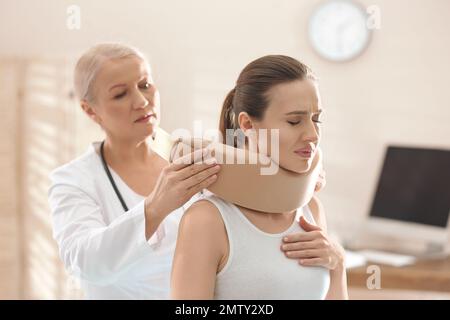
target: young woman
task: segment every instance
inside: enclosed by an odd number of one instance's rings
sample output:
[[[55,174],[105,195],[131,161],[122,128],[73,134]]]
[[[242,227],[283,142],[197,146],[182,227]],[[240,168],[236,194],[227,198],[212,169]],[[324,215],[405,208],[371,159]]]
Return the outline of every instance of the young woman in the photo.
[[[273,213],[255,211],[232,204],[210,194],[191,206],[181,220],[172,271],[171,296],[176,299],[343,299],[347,298],[346,278],[343,249],[327,237],[325,216],[322,206],[315,196],[307,206],[294,211]],[[279,163],[282,168],[299,173],[308,171],[320,141],[320,116],[322,109],[317,81],[307,66],[292,58],[280,55],[263,57],[248,64],[241,73],[233,90],[228,94],[223,105],[220,122],[220,128],[224,137],[226,129],[256,130],[263,129],[279,129]]]

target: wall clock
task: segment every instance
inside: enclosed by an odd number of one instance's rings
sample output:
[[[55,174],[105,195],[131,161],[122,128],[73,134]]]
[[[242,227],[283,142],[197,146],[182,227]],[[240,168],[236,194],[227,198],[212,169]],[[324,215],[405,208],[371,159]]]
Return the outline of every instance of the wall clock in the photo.
[[[368,17],[363,7],[349,0],[332,0],[323,3],[314,11],[310,19],[308,29],[308,33],[310,41],[314,49],[319,55],[328,60],[341,62],[350,60],[358,56],[368,47],[371,36],[371,32],[366,24]]]

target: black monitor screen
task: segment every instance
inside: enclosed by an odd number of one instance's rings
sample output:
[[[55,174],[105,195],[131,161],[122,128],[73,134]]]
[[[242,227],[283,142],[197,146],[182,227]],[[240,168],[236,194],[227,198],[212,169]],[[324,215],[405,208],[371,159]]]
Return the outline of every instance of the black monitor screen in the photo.
[[[389,146],[386,153],[383,166],[370,214],[372,216],[416,223],[446,228],[450,209],[450,150],[423,149]]]

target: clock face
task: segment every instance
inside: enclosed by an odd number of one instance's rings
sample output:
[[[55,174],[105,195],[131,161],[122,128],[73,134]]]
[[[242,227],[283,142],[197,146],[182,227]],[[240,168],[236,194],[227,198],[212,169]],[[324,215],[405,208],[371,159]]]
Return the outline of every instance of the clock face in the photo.
[[[318,54],[327,59],[334,61],[347,61],[359,55],[368,45],[371,36],[371,32],[366,25],[367,16],[363,8],[349,1],[343,0],[334,0],[322,4],[313,14],[309,23],[309,37],[313,47]]]

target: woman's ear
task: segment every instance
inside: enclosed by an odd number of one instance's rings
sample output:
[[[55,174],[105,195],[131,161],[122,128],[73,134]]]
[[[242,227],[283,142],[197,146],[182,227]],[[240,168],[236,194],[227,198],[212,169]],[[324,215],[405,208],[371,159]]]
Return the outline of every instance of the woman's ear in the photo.
[[[250,129],[252,129],[254,128],[253,123],[250,117],[247,112],[240,112],[238,116],[238,120],[239,128],[244,132],[245,132]]]
[[[82,100],[80,104],[81,104],[81,107],[86,114],[94,121],[98,124],[101,125],[101,119],[97,114],[95,110],[92,105],[87,102],[86,100]]]
[[[257,145],[258,137],[258,133],[256,129],[257,129],[254,122],[246,112],[241,112],[238,117],[238,121],[239,127],[244,133],[246,137],[245,144],[249,146],[250,150],[255,151],[253,152],[258,152],[258,143]]]

